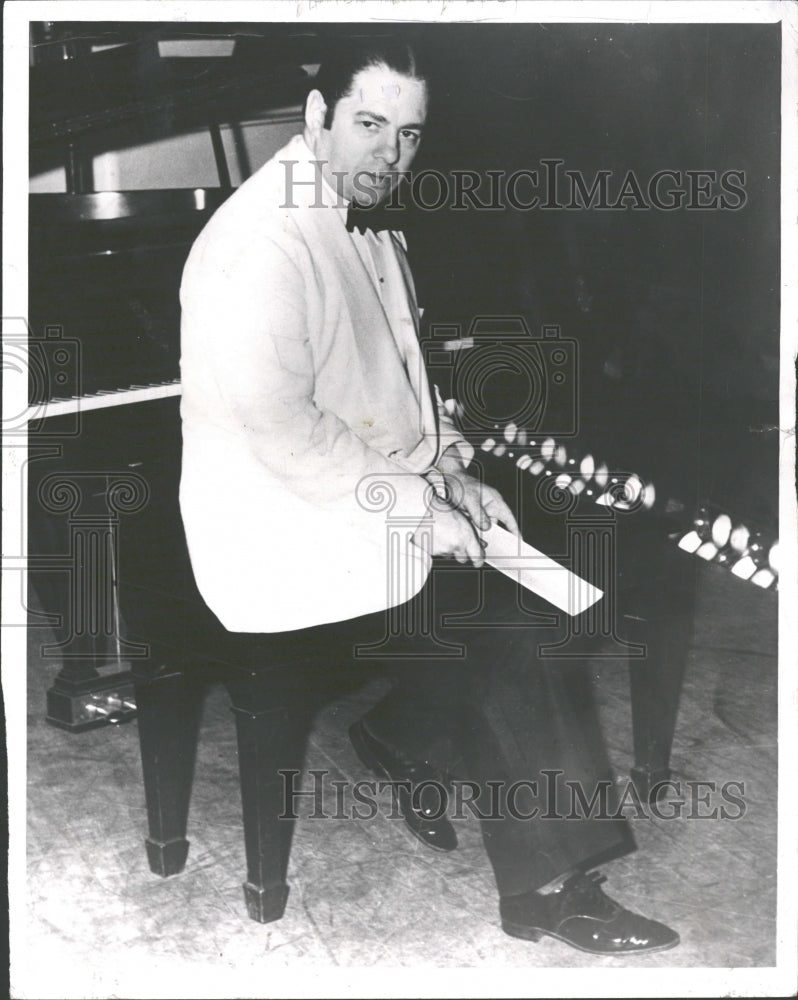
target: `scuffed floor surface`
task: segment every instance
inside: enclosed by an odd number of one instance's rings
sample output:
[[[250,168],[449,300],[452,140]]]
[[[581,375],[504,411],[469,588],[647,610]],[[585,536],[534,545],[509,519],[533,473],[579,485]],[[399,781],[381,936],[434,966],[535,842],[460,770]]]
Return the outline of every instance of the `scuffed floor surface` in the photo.
[[[775,962],[776,826],[776,598],[713,567],[702,567],[695,639],[689,661],[672,762],[677,781],[744,782],[745,815],[737,819],[632,819],[638,852],[605,867],[610,895],[679,929],[683,942],[676,950],[630,959],[595,959],[548,938],[536,945],[509,938],[500,929],[492,878],[475,819],[455,820],[461,847],[450,856],[430,853],[383,813],[370,821],[313,821],[309,800],[301,805],[288,874],[292,889],[284,919],[262,926],[247,919],[242,896],[244,861],[233,723],[223,689],[213,688],[206,703],[189,827],[191,848],[186,872],[165,881],[149,873],[143,844],[146,822],[135,723],[72,736],[44,722],[45,692],[59,665],[37,657],[43,631],[32,632],[29,692],[28,967],[16,970],[27,997],[276,996],[287,994],[289,978],[318,971],[317,991],[335,982],[336,968],[366,967],[375,971],[371,995],[387,995],[393,990],[391,967],[513,971],[525,968],[643,968],[766,967]],[[332,779],[367,779],[346,738],[347,727],[383,689],[379,681],[326,708],[312,734],[306,767],[330,769]],[[622,780],[631,767],[631,727],[626,670],[605,664],[596,683],[601,715],[616,772]]]

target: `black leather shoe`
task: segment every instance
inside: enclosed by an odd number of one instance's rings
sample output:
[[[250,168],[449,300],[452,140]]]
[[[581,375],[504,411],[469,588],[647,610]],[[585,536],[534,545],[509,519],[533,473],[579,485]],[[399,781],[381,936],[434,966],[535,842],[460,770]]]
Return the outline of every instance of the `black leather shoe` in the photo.
[[[502,899],[500,905],[503,930],[509,935],[537,942],[546,934],[585,952],[605,955],[650,952],[669,949],[679,944],[679,935],[663,924],[646,918],[628,910],[605,895],[601,887],[606,878],[595,872],[588,875],[580,873],[567,880],[559,891],[547,894],[532,892]]]
[[[396,783],[396,801],[409,831],[425,845],[436,850],[448,852],[457,848],[457,838],[454,828],[445,815],[437,816],[441,809],[441,793],[431,786],[427,791],[426,802],[423,788],[414,803],[414,790],[423,782],[434,781],[439,788],[443,783],[439,775],[427,765],[404,760],[388,747],[369,734],[361,720],[350,726],[349,735],[353,746],[361,762],[374,773]]]

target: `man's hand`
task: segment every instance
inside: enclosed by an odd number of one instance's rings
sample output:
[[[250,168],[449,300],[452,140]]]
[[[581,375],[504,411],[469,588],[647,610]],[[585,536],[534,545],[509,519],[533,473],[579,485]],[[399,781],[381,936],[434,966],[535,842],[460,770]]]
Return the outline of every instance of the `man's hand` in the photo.
[[[461,564],[472,563],[479,568],[484,564],[484,550],[473,524],[468,517],[456,510],[439,509],[435,511],[432,529],[432,542],[431,555],[452,557]]]
[[[456,448],[448,448],[439,461],[438,467],[444,478],[447,489],[447,498],[454,507],[466,515],[478,530],[488,530],[492,524],[497,521],[513,533],[521,534],[513,513],[498,491],[466,473]]]

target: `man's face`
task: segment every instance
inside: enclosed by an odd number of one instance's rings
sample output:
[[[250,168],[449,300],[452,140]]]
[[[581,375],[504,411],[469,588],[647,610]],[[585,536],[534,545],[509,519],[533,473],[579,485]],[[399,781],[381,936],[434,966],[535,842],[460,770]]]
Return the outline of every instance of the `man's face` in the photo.
[[[396,73],[383,65],[365,68],[355,76],[349,94],[339,100],[335,107],[331,129],[319,131],[316,153],[318,159],[324,161],[323,172],[328,183],[348,201],[354,200],[363,205],[372,205],[385,201],[411,164],[416,154],[427,112],[427,88],[424,82]]]

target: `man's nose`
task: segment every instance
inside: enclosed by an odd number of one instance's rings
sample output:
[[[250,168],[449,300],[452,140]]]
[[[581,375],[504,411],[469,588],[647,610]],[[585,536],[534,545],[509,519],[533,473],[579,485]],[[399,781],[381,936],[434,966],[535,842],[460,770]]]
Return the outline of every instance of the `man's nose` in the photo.
[[[398,132],[385,132],[381,138],[382,140],[375,154],[388,166],[393,166],[398,162],[400,155],[400,150]]]

